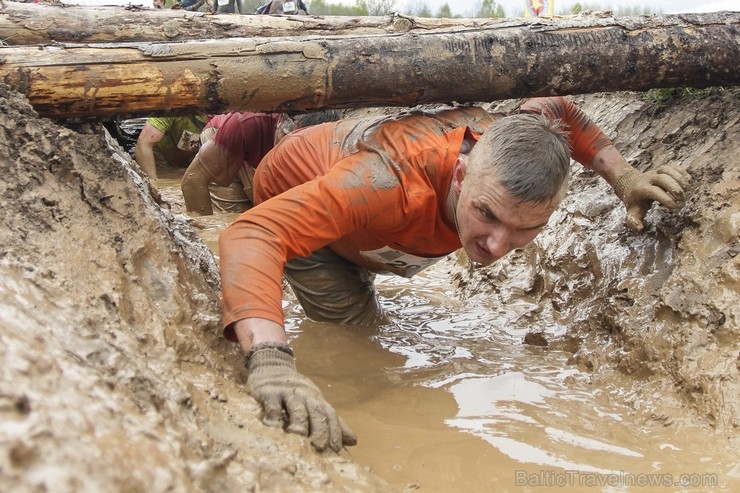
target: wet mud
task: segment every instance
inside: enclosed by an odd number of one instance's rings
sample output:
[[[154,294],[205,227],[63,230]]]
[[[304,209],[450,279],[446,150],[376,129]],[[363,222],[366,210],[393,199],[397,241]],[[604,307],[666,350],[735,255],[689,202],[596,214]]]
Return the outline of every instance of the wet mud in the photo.
[[[411,280],[380,276],[380,297],[393,322],[371,330],[307,322],[288,290],[285,297],[286,322],[300,370],[312,378],[358,435],[360,443],[339,455],[314,453],[306,441],[260,425],[258,405],[246,395],[238,350],[219,335],[218,233],[234,216],[190,217],[184,214],[177,171],[150,183],[97,124],[61,124],[37,118],[23,98],[0,87],[0,165],[3,171],[0,270],[0,488],[4,491],[473,491],[657,491],[736,491],[740,486],[738,410],[740,178],[738,92],[719,90],[658,102],[636,94],[591,95],[577,100],[641,170],[672,162],[688,170],[693,178],[686,203],[673,215],[655,207],[649,214],[649,231],[634,235],[623,226],[624,209],[595,174],[577,168],[569,196],[535,243],[487,269],[471,270],[463,256],[453,256]]]

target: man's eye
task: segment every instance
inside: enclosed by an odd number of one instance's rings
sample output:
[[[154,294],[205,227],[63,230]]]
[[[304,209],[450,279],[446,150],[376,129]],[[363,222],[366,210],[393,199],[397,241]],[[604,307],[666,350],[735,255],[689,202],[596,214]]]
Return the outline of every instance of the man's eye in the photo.
[[[481,209],[481,212],[484,218],[486,218],[488,220],[494,220],[496,219],[496,215],[491,211],[487,209]]]

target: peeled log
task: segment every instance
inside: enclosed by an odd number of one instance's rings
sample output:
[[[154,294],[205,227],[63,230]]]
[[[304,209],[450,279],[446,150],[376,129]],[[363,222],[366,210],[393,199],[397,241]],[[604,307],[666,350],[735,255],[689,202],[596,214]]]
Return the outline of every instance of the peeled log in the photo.
[[[9,45],[43,44],[53,42],[97,43],[104,42],[146,42],[218,39],[237,37],[276,37],[306,35],[384,34],[428,31],[453,28],[475,29],[493,26],[514,26],[536,21],[533,19],[446,19],[414,17],[401,15],[349,17],[337,16],[308,16],[211,14],[168,9],[143,10],[118,7],[93,7],[55,6],[19,3],[0,4],[0,39]]]
[[[353,35],[324,37],[257,38],[140,44],[25,46],[0,48],[0,80],[25,95],[41,116],[59,117],[143,116],[157,114],[183,114],[197,110],[212,113],[242,110],[281,111],[370,106],[411,106],[424,103],[473,102],[536,96],[578,94],[686,86],[701,87],[738,85],[740,74],[736,67],[740,55],[739,12],[618,18],[558,18],[520,26],[463,31],[384,35]]]

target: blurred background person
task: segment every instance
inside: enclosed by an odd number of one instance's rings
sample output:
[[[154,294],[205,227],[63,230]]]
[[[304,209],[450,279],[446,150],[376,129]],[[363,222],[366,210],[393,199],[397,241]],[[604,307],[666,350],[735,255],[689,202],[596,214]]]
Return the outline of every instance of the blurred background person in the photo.
[[[208,121],[208,116],[201,114],[178,117],[156,117],[148,118],[137,139],[134,155],[136,161],[146,175],[153,179],[157,179],[157,167],[175,167],[184,168],[188,166],[196,154],[200,146],[200,133]]]

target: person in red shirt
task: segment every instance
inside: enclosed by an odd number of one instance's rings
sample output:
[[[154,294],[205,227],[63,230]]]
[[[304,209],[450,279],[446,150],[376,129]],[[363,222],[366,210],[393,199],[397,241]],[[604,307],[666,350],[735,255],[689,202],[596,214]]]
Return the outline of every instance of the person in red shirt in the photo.
[[[287,133],[298,128],[338,119],[341,115],[336,109],[302,114],[292,118],[286,114],[274,113],[256,113],[248,112],[223,114],[215,116],[210,120],[201,133],[201,147],[184,174],[181,183],[181,188],[188,212],[195,212],[202,215],[212,215],[214,206],[223,211],[232,212],[242,212],[250,207],[253,201],[252,182],[254,171],[265,154]]]
[[[486,266],[532,241],[545,226],[567,191],[570,157],[604,177],[627,208],[627,225],[640,231],[646,212],[654,200],[673,210],[682,198],[688,175],[672,166],[644,173],[631,167],[601,130],[571,101],[557,97],[532,99],[508,115],[493,114],[474,106],[323,124],[292,133],[264,157],[254,177],[255,206],[243,214],[222,233],[219,243],[225,337],[237,340],[246,354],[249,393],[264,407],[263,422],[309,437],[314,448],[338,450],[357,441],[355,436],[309,379],[297,372],[283,325],[281,280],[284,274],[309,318],[348,324],[372,324],[383,318],[373,286],[373,273],[386,272],[409,276],[462,247],[471,261]]]

